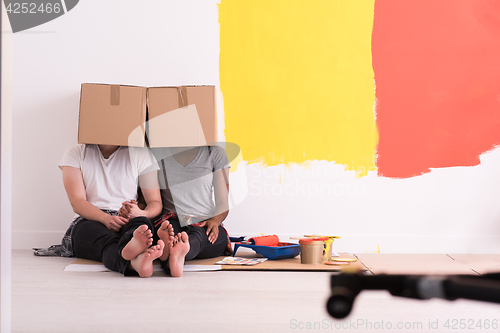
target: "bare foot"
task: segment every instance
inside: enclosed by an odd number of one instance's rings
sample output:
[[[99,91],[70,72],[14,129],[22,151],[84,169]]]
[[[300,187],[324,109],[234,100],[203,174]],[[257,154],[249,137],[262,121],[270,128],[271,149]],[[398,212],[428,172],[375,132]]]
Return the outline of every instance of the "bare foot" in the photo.
[[[170,254],[168,264],[170,271],[172,277],[178,277],[182,276],[185,259],[185,255],[189,252],[190,246],[188,240],[188,236],[186,232],[182,232],[176,235],[176,242],[170,250]]]
[[[158,258],[162,261],[166,261],[168,258],[170,253],[170,249],[173,247],[175,238],[173,228],[171,224],[167,221],[164,221],[158,230],[157,233],[160,239],[165,243],[165,248],[164,246],[163,254]]]
[[[145,251],[141,253],[135,258],[130,261],[132,268],[138,273],[140,277],[150,277],[153,273],[153,261],[157,258],[159,258],[163,251],[164,245],[163,241],[159,239],[157,245],[151,247]]]
[[[153,236],[151,231],[146,224],[139,226],[133,233],[133,237],[127,244],[123,249],[121,253],[122,257],[126,260],[131,260],[135,258],[142,253],[152,245],[153,240],[152,236]]]

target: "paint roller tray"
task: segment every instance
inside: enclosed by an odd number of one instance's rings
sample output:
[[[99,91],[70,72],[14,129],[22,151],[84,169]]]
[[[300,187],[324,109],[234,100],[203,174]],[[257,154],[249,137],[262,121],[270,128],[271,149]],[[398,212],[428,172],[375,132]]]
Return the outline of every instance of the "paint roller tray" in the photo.
[[[243,247],[249,248],[253,250],[257,253],[262,255],[270,260],[282,259],[289,258],[293,258],[297,256],[300,252],[300,244],[280,242],[279,245],[281,246],[267,246],[238,243],[240,242],[236,243],[235,242],[233,256],[235,256],[238,248]]]

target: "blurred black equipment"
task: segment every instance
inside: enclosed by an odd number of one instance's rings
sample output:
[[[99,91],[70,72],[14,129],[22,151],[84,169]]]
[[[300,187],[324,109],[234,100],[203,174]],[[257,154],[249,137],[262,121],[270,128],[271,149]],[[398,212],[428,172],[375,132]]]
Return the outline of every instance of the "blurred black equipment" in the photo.
[[[327,310],[331,316],[338,319],[345,318],[351,312],[355,298],[363,290],[388,290],[392,295],[403,297],[418,299],[440,298],[450,300],[455,300],[459,298],[489,302],[500,303],[500,273],[487,274],[482,276],[466,275],[376,275],[369,276],[353,273],[342,273],[341,275],[331,275],[331,295],[327,302]]]

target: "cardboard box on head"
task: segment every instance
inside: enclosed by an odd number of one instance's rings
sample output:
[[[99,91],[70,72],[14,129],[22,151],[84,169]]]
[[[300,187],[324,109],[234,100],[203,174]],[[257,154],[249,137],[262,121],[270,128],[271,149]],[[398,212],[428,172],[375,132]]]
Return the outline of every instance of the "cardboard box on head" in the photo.
[[[149,147],[181,147],[217,145],[216,91],[214,86],[198,86],[156,87],[150,88],[133,86],[83,83],[81,90],[78,143],[102,144],[143,147],[149,142]]]
[[[180,87],[153,87],[148,89],[148,139],[150,148],[163,147],[182,147],[216,145],[217,141],[217,122],[215,86],[182,86]]]
[[[147,88],[135,86],[84,83],[81,87],[80,108],[78,134],[78,143],[129,146],[142,147],[146,146],[145,141],[146,104]],[[136,128],[143,129],[138,131],[134,131]],[[129,136],[134,133],[133,137]]]

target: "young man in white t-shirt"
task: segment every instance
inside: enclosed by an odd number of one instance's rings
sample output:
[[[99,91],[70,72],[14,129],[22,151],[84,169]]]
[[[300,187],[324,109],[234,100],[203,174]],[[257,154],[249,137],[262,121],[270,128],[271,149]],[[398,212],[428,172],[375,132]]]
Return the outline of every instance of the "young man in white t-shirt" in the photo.
[[[59,165],[63,173],[63,181],[70,202],[77,216],[64,236],[62,247],[65,256],[71,256],[100,261],[109,269],[128,275],[135,271],[142,277],[150,277],[153,272],[153,261],[163,253],[164,243],[160,239],[156,245],[152,246],[153,239],[151,219],[159,215],[162,209],[162,205],[157,176],[158,167],[154,158],[147,148],[139,148],[104,145],[80,145],[68,149]],[[147,207],[141,209],[136,205],[138,184],[140,185]],[[120,209],[127,212],[126,217],[117,215]]]

